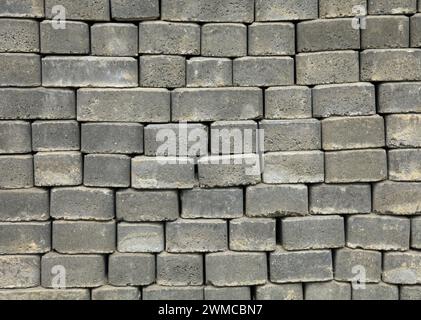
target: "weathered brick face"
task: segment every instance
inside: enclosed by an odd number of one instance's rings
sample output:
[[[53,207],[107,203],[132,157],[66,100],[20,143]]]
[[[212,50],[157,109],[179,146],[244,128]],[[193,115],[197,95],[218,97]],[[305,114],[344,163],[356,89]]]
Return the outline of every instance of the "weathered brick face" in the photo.
[[[196,299],[221,300],[421,299],[421,0],[0,0],[0,299],[115,300]]]

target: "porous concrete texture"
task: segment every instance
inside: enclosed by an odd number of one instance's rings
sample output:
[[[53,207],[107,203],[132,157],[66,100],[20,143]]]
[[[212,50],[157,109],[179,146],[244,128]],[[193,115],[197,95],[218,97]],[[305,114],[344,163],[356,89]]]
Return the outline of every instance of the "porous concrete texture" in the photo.
[[[421,0],[0,0],[0,300],[362,300],[421,300]]]

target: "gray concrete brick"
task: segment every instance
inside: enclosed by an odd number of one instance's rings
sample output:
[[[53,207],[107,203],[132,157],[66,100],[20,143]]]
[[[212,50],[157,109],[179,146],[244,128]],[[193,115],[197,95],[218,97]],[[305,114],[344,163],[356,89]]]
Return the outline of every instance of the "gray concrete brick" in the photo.
[[[361,30],[361,47],[364,49],[395,48],[404,48],[409,47],[410,35],[409,18],[405,16],[370,16],[366,18],[366,28]]]
[[[385,180],[387,177],[387,158],[386,151],[382,149],[370,149],[366,150],[341,151],[335,152],[326,152],[325,157],[326,174],[325,181],[328,183],[345,183],[368,182],[375,182]]]
[[[340,19],[334,19],[324,20],[324,19],[302,22],[297,24],[297,52],[312,52],[338,50],[345,50],[360,49],[360,33],[358,29],[352,28],[352,18],[342,18]]]
[[[200,57],[187,60],[186,73],[186,83],[187,87],[219,87],[232,86],[232,81],[233,77],[232,72],[232,61],[227,58],[213,58]]]
[[[274,251],[276,248],[276,219],[254,218],[240,218],[240,219],[229,220],[229,249],[235,251]]]
[[[204,277],[203,264],[203,256],[199,254],[173,254],[165,252],[157,255],[157,284],[167,286],[193,286],[202,285]]]
[[[42,59],[42,72],[43,86],[50,87],[136,87],[138,84],[138,67],[137,62],[134,58],[114,57],[95,57],[91,56],[79,57],[71,57],[49,56]]]
[[[98,23],[91,26],[91,45],[92,55],[97,56],[111,56],[115,57],[124,56],[138,56],[138,27],[133,24],[115,23]]]
[[[116,196],[116,211],[118,219],[130,222],[135,222],[148,221],[152,222],[157,221],[172,221],[177,219],[179,215],[179,210],[178,195],[177,191],[148,191],[144,190],[140,191],[129,189],[127,190],[117,191]]]
[[[325,184],[310,186],[310,212],[314,214],[360,214],[371,213],[371,186],[368,184],[337,184],[333,185]]]
[[[413,149],[401,149],[399,150],[391,150],[388,152],[389,168],[389,179],[396,181],[421,181],[421,150]]]
[[[295,215],[304,215],[308,214],[308,190],[306,185],[270,185],[258,184],[260,185],[247,187],[246,192],[246,215],[250,217],[277,217]]]
[[[0,202],[2,205],[0,208],[0,220],[9,222],[28,221],[41,221],[48,220],[49,216],[49,194],[48,190],[34,188],[29,189],[5,190],[0,190]]]
[[[406,182],[385,182],[383,183],[375,184],[373,190],[373,210],[378,213],[397,215],[415,215],[421,213],[421,183],[412,182],[414,183]]]
[[[382,277],[384,282],[392,284],[421,284],[421,256],[419,252],[415,251],[409,251],[404,253],[392,252],[388,252],[384,254],[383,263],[383,273]]]
[[[216,24],[207,24],[203,25],[201,33],[201,53],[203,56],[218,57],[239,57],[247,55],[247,28],[244,24],[224,23],[220,23]]]
[[[406,218],[386,217],[372,215],[366,216],[353,216],[348,218],[346,226],[347,242],[347,246],[351,248],[360,248],[369,250],[398,251],[404,251],[409,249],[410,233],[410,220]]]
[[[256,286],[256,300],[303,300],[303,291],[302,284],[273,284],[269,283],[262,286]]]
[[[52,225],[52,248],[59,253],[74,254],[105,253],[110,253],[114,251],[116,247],[116,227],[115,222],[104,222],[82,221],[54,221]]]
[[[375,116],[365,117],[338,117],[326,119],[322,121],[322,133],[323,149],[328,151],[331,150],[359,149],[372,148],[379,148],[385,146],[385,131],[384,118],[376,115]]]
[[[20,300],[18,301],[27,300],[45,301],[48,300],[73,300],[71,301],[80,300],[90,300],[90,293],[88,289],[47,289],[39,287],[34,288],[25,289],[7,290],[0,290],[0,299],[3,300]]]
[[[11,0],[0,3],[0,17],[9,17],[30,18],[40,18],[44,16],[44,0]]]
[[[355,51],[345,50],[343,51],[338,51],[311,53],[301,53],[296,56],[296,77],[297,84],[304,85],[332,84],[336,84],[359,81],[359,54]]]
[[[33,159],[32,155],[11,156],[7,155],[2,155],[0,158],[0,189],[12,189],[29,188],[34,186],[33,169]]]
[[[0,19],[0,52],[39,52],[40,50],[39,26],[38,22],[33,20],[11,19]]]
[[[108,271],[108,280],[111,285],[126,287],[124,286],[143,286],[151,284],[155,281],[155,256],[152,254],[141,254],[119,253],[115,253],[109,256]]]
[[[260,137],[256,136],[258,125],[255,121],[248,120],[246,121],[217,121],[211,124],[210,128],[211,134],[210,142],[211,152],[213,154],[227,155],[230,154],[241,154],[256,153],[262,151],[257,148],[260,141],[255,139],[260,139]]]
[[[352,299],[355,300],[399,300],[399,290],[398,286],[389,285],[384,283],[378,284],[367,284],[364,289],[357,290],[355,289],[352,290]]]
[[[417,0],[368,0],[368,14],[408,14],[415,13],[417,10]]]
[[[291,55],[295,55],[295,26],[291,23],[254,23],[248,27],[248,54],[254,56]]]
[[[318,17],[318,0],[256,0],[256,21],[272,21],[295,20],[303,20],[314,19]]]
[[[137,123],[86,123],[81,125],[81,151],[87,153],[110,153],[133,154],[139,154],[143,153],[143,126]]]
[[[111,15],[114,20],[123,20],[121,21],[130,20],[146,20],[159,18],[160,14],[160,4],[159,0],[111,0]]]
[[[233,60],[233,84],[239,86],[258,86],[262,87],[292,85],[294,84],[294,59],[290,57],[244,57]]]
[[[263,94],[261,90],[256,88],[215,88],[193,89],[177,89],[172,92],[172,121],[192,121],[245,120],[259,118],[263,116]],[[197,104],[198,98],[203,103]]]
[[[45,11],[46,17],[50,19],[55,17],[57,13],[53,11],[54,6],[58,5],[63,6],[66,10],[66,19],[73,20],[82,20],[103,21],[110,20],[110,5],[108,0],[93,0],[88,3],[84,0],[45,0]]]
[[[332,255],[330,250],[323,250],[301,251],[289,252],[279,249],[269,255],[270,272],[270,280],[275,283],[314,282],[333,280],[332,263]]]
[[[410,31],[411,29],[410,36],[410,46],[413,47],[421,47],[421,38],[420,34],[421,28],[421,14],[416,14],[410,17]]]
[[[244,253],[227,251],[227,252],[209,254],[205,256],[206,272],[206,279],[207,283],[219,287],[225,286],[229,287],[257,285],[265,284],[267,280],[267,258],[265,253]]]
[[[202,157],[198,162],[198,175],[200,186],[205,187],[223,187],[247,185],[253,185],[261,182],[260,167],[260,160],[258,155],[252,154],[241,154],[239,155],[229,155]]]
[[[29,122],[19,121],[0,121],[0,154],[7,154],[28,153],[32,151],[31,144],[31,125]]]
[[[227,222],[223,220],[195,219],[196,220],[180,219],[176,221],[166,223],[166,251],[173,253],[185,253],[208,252],[215,252],[227,250],[228,246]]]
[[[90,54],[90,37],[89,24],[82,22],[66,21],[65,29],[54,29],[54,21],[45,20],[40,23],[41,47],[41,53],[46,54]]]
[[[303,86],[287,86],[283,87],[276,87],[265,90],[265,119],[291,119],[312,118],[312,94],[310,88]]]
[[[146,89],[138,88],[136,89],[86,89],[78,90],[77,99],[78,121],[89,121],[136,122],[165,122],[170,121],[170,94],[168,90],[164,89]]]
[[[176,124],[152,124],[145,127],[145,156],[188,156],[190,157],[203,156],[208,154],[208,126],[201,124],[180,123]]]
[[[244,22],[249,23],[253,21],[254,17],[254,0],[236,0],[228,2],[222,0],[210,1],[204,0],[162,0],[162,19],[166,20],[179,21],[212,22]]]
[[[65,273],[65,284],[66,288],[92,288],[101,286],[106,284],[106,274],[105,257],[101,255],[64,255],[51,252],[42,257],[41,262],[41,283],[44,288],[51,288],[60,283],[57,283],[57,275],[60,275],[56,269],[58,265],[64,267]]]
[[[259,123],[259,129],[264,130],[264,152],[287,151],[292,151],[315,150],[321,149],[321,135],[322,133],[320,121],[313,119],[306,119],[302,120],[264,120]]]
[[[220,287],[206,286],[204,289],[204,300],[221,300],[225,301],[234,300],[251,300],[251,291],[249,287]]]
[[[0,75],[0,87],[14,86],[25,87],[35,87],[41,85],[41,60],[39,55],[26,53],[0,53],[0,68],[3,72]],[[25,70],[25,73],[20,71]]]
[[[400,289],[400,300],[420,300],[421,298],[421,286],[401,286]]]
[[[370,83],[355,83],[353,84],[347,84],[325,85],[316,86],[313,90],[313,116],[319,118],[325,118],[333,116],[357,116],[372,115],[376,114],[376,100],[375,87]]]
[[[281,227],[280,236],[283,248],[287,250],[301,250],[322,249],[337,248],[345,246],[345,230],[344,219],[339,216],[320,217],[312,216],[310,217],[296,217],[286,218],[281,220]]]
[[[34,155],[34,178],[36,186],[43,186],[47,187],[52,186],[71,186],[80,185],[82,182],[82,156],[80,152],[70,151],[68,152],[40,152]]]
[[[411,219],[411,248],[417,249],[421,249],[421,217],[418,217]]]
[[[80,136],[79,125],[77,121],[70,120],[68,121],[36,121],[32,123],[32,147],[33,151],[76,151],[80,150]]]
[[[51,189],[51,197],[50,212],[52,217],[56,219],[67,220],[98,220],[96,221],[110,220],[114,218],[114,191],[109,189],[97,188],[76,187],[74,188],[55,188]]]
[[[186,58],[178,56],[160,55],[154,56],[148,55],[150,56],[143,56],[139,57],[140,71],[140,86],[145,87],[155,87],[174,88],[186,86]]]
[[[389,148],[421,147],[421,115],[415,114],[404,114],[400,115],[388,115],[386,118],[386,143]]]
[[[115,287],[106,285],[108,286],[104,286],[97,288],[93,289],[91,293],[92,299],[93,300],[111,301],[116,300],[130,301],[133,300],[140,300],[141,296],[141,293],[139,289],[134,287]]]
[[[119,223],[117,227],[118,251],[130,253],[153,253],[162,252],[164,249],[164,228],[163,224],[153,223]]]
[[[40,257],[33,255],[34,256],[28,255],[0,255],[0,288],[26,288],[38,286],[40,283]],[[7,291],[12,292],[11,289]],[[2,296],[0,292],[0,297]]]
[[[142,289],[143,296],[142,300],[203,300],[204,296],[203,291],[203,287],[168,287],[155,285],[151,285]]]
[[[363,51],[360,55],[361,72],[360,77],[362,81],[407,81],[421,80],[421,65],[418,63],[421,58],[421,50],[417,49],[372,49]]]
[[[210,218],[208,219],[217,218],[223,219],[238,218],[243,216],[243,190],[239,188],[209,189],[199,189],[185,190],[181,191],[181,203],[182,211],[181,216],[184,218]]]
[[[132,158],[131,187],[137,189],[190,189],[196,186],[197,182],[195,176],[194,164],[193,159],[181,157],[145,157],[140,157]]]
[[[18,88],[0,88],[0,93],[2,97],[0,101],[0,115],[1,119],[23,119],[27,120],[32,119],[72,119],[76,117],[76,112],[75,93],[70,90],[51,89],[39,88],[28,89]]]
[[[130,157],[123,155],[97,154],[99,155],[90,154],[84,157],[84,176],[83,181],[85,186],[102,187],[130,187],[130,172],[131,170]]]
[[[366,8],[367,8],[367,0],[319,0],[319,12],[320,18],[329,18],[348,17],[352,17],[356,16],[356,10],[354,9],[357,5]]]
[[[404,113],[417,112],[421,113],[421,96],[418,94],[421,90],[421,83],[417,82],[397,82],[395,83],[383,83],[379,85],[378,90],[378,112],[387,114],[392,113]]]
[[[176,23],[160,21],[155,22],[143,22],[139,24],[139,53],[148,54],[188,55],[200,55],[200,31],[200,26],[192,23]]]
[[[280,152],[266,153],[264,156],[264,163],[265,165],[263,175],[263,182],[271,184],[288,183],[318,183],[324,181],[324,154],[320,151],[301,151],[297,152]]]
[[[0,247],[0,254],[35,254],[48,252],[51,248],[50,241],[51,243],[51,226],[50,222],[32,222],[12,223],[8,223],[0,223],[0,232],[1,236]]]
[[[382,265],[382,256],[381,252],[355,249],[344,248],[335,251],[334,266],[334,270],[335,280],[342,281],[354,281],[358,273],[354,272],[362,267],[365,273],[364,275],[366,283],[378,283],[381,281]]]
[[[343,283],[332,281],[331,282],[321,283],[309,283],[305,285],[305,300],[317,300],[319,301],[324,300],[334,301],[332,300],[351,300],[351,285],[348,283]]]

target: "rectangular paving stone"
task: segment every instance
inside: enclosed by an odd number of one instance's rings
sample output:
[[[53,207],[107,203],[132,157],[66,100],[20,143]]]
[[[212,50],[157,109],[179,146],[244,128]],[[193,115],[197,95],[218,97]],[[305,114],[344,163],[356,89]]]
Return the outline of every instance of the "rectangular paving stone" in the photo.
[[[0,246],[0,254],[36,254],[49,252],[51,248],[51,222],[29,222],[13,223],[5,222],[0,224],[0,233],[1,237]]]

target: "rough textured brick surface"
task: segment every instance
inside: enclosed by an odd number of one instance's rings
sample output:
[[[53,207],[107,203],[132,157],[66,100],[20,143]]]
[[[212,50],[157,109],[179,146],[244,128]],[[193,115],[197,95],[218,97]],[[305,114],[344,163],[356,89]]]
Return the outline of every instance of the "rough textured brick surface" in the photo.
[[[0,300],[347,300],[421,300],[421,0],[0,0]]]

